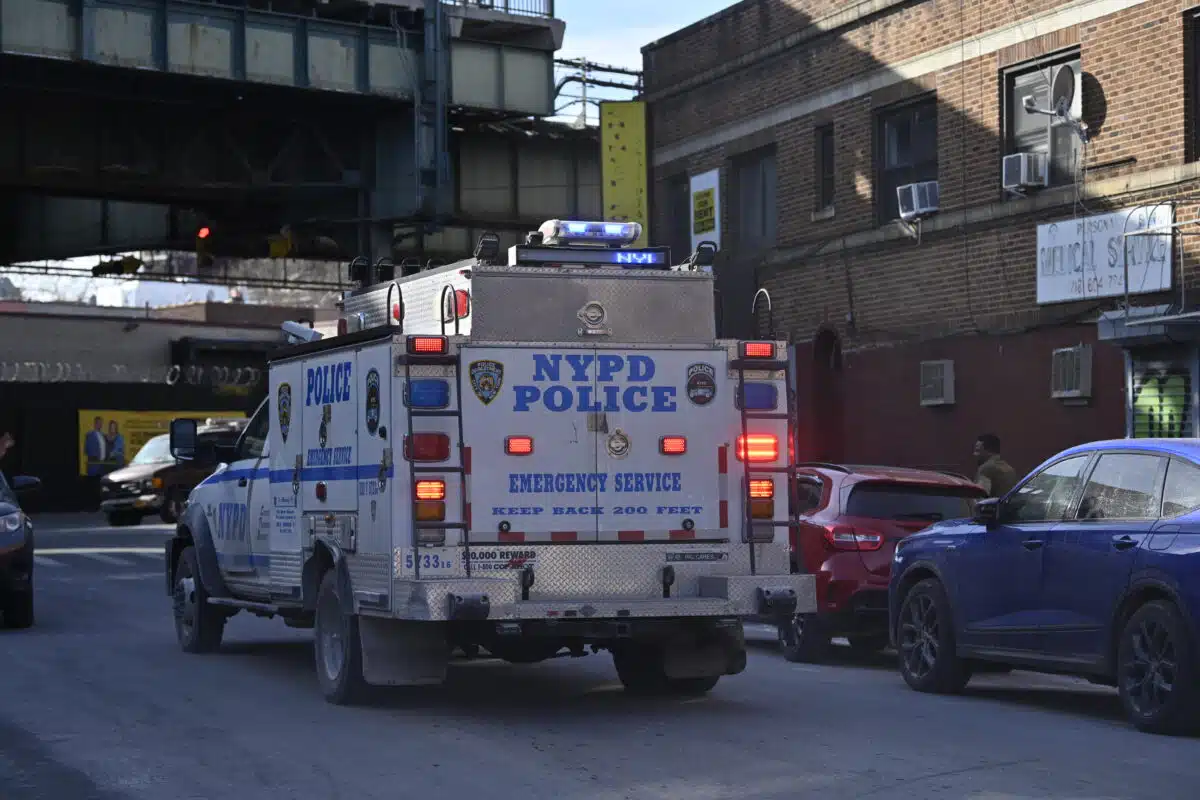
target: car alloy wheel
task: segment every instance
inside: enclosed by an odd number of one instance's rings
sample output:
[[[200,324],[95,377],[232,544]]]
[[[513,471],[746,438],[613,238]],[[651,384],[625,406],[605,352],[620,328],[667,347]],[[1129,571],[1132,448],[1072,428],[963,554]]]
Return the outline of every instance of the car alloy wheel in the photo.
[[[1142,621],[1136,630],[1132,632],[1130,641],[1132,656],[1126,663],[1121,678],[1128,701],[1138,714],[1148,716],[1157,713],[1171,701],[1178,673],[1178,658],[1176,644],[1171,633],[1160,620],[1149,618]]]
[[[940,621],[933,598],[926,594],[915,594],[906,604],[900,624],[899,648],[906,670],[915,678],[919,680],[926,677],[936,668],[939,651]]]

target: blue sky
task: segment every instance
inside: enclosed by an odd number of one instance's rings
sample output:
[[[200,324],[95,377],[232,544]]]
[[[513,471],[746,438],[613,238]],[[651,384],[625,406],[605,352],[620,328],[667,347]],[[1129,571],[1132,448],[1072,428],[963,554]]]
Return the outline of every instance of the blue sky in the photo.
[[[555,0],[555,14],[566,22],[566,31],[562,48],[557,54],[558,58],[585,58],[594,62],[640,70],[642,66],[640,48],[646,44],[698,21],[734,4],[734,0]],[[628,99],[619,92],[589,89],[589,97]],[[571,95],[579,95],[579,84],[570,84],[565,91]],[[564,117],[578,116],[579,108],[576,104]],[[596,110],[593,106],[588,117],[596,122]]]

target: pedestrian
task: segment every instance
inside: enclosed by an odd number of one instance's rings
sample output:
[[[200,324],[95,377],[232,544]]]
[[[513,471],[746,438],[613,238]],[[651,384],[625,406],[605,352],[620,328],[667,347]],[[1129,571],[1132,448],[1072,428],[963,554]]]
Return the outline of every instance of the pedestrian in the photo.
[[[989,497],[996,498],[1004,497],[1016,484],[1017,476],[1012,467],[1002,458],[1000,440],[995,434],[985,433],[978,437],[974,446],[974,454],[979,468],[974,481],[987,491]]]

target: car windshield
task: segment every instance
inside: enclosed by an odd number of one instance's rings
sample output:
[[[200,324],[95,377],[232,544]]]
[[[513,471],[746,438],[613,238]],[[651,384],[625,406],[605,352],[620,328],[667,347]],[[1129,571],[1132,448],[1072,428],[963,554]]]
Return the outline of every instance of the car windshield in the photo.
[[[174,460],[170,452],[169,435],[164,434],[150,439],[137,453],[130,463],[135,464],[145,464],[168,463]]]
[[[0,502],[4,502],[19,506],[15,493],[11,488],[3,472],[0,472]]]
[[[855,487],[848,498],[845,513],[850,516],[878,519],[928,521],[932,522],[971,516],[977,495],[970,490],[947,487],[934,487],[910,485],[865,483]]]

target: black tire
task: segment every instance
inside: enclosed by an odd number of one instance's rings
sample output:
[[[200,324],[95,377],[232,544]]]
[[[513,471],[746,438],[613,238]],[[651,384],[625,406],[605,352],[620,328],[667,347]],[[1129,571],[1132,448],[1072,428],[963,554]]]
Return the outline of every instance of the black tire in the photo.
[[[12,629],[26,629],[32,627],[35,621],[34,608],[34,593],[32,587],[21,591],[14,592],[8,596],[7,601],[3,608],[3,619],[5,627]]]
[[[876,654],[886,649],[889,645],[888,636],[885,634],[871,634],[869,635],[859,635],[847,637],[851,650],[856,654],[864,656]]]
[[[113,527],[120,527],[135,526],[140,524],[142,520],[142,513],[134,511],[121,511],[107,513],[106,518],[109,525]]]
[[[334,705],[351,705],[366,700],[370,688],[363,677],[361,647],[358,616],[346,611],[350,604],[349,598],[341,598],[342,591],[336,570],[330,569],[323,576],[318,593],[315,620],[314,652],[319,683],[325,699]]]
[[[1128,719],[1139,730],[1150,733],[1171,734],[1193,733],[1200,729],[1200,689],[1196,645],[1179,610],[1169,601],[1155,600],[1140,607],[1130,618],[1121,632],[1117,650],[1118,691]]]
[[[777,633],[782,653],[787,661],[795,663],[822,663],[829,658],[831,643],[831,635],[824,621],[817,615],[796,615],[787,622],[777,625]]]
[[[670,678],[664,672],[661,651],[653,647],[641,645],[627,645],[613,651],[613,660],[619,677],[626,691],[632,694],[649,695],[701,696],[712,690],[719,683],[720,676],[689,678]]]
[[[177,638],[183,652],[197,654],[214,652],[220,648],[227,616],[223,611],[207,604],[208,596],[200,577],[198,557],[194,546],[189,545],[180,554],[176,568],[173,595],[173,610]]]
[[[940,581],[930,577],[911,588],[903,599],[898,620],[897,639],[900,671],[906,683],[915,691],[943,694],[954,694],[962,691],[971,678],[971,665],[957,655],[950,602]]]
[[[162,508],[160,512],[160,518],[166,524],[172,524],[177,523],[181,515],[186,498],[181,489],[176,487],[169,490],[165,496]]]

